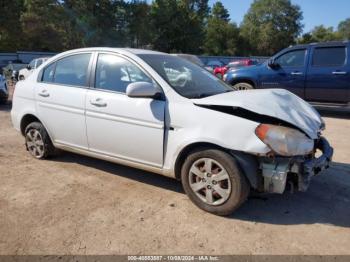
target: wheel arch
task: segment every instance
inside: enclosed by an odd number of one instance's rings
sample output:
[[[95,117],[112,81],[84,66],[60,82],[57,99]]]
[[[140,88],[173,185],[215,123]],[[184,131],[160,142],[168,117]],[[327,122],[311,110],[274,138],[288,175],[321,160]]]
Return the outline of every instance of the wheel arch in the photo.
[[[232,86],[238,83],[246,83],[251,85],[255,88],[257,88],[257,83],[255,82],[256,81],[250,78],[237,78],[239,79],[234,79],[230,82],[230,86],[231,84]]]
[[[178,155],[175,162],[174,172],[176,180],[181,180],[181,169],[184,162],[189,153],[196,149],[201,149],[199,148],[208,149],[216,149],[221,150],[231,155],[236,161],[239,167],[249,182],[250,186],[255,189],[259,189],[261,183],[261,177],[258,172],[259,165],[256,156],[239,151],[231,150],[220,146],[213,143],[205,142],[197,142],[190,144],[183,148]]]
[[[20,125],[20,130],[22,135],[24,135],[25,129],[30,123],[35,122],[40,122],[42,125],[42,123],[38,117],[33,114],[29,113],[27,114],[26,114],[21,118]]]

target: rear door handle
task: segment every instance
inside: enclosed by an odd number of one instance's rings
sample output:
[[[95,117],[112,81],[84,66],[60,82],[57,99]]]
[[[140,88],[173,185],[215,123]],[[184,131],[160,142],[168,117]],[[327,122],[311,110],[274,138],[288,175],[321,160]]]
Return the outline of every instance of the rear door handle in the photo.
[[[46,91],[48,90],[43,90],[37,94],[40,96],[44,97],[48,97],[51,95]]]
[[[91,104],[98,107],[106,107],[107,105],[108,104],[101,99],[102,98],[98,98],[94,100],[90,100],[90,104]]]
[[[303,73],[302,72],[294,71],[296,72],[291,72],[291,75],[303,75]]]
[[[334,75],[345,75],[348,73],[344,71],[335,71],[331,73]]]

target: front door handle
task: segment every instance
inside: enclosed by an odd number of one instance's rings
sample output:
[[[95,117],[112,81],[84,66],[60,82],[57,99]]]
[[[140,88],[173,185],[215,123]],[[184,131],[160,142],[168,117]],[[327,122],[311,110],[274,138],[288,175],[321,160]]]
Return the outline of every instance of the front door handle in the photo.
[[[44,97],[48,97],[51,95],[46,91],[48,90],[43,90],[39,93],[37,94],[40,96]]]
[[[344,71],[335,71],[331,73],[334,75],[345,75],[348,73]]]
[[[294,71],[296,72],[291,72],[291,75],[303,75],[303,73],[302,72]]]
[[[90,104],[91,104],[98,107],[106,107],[107,105],[108,104],[101,99],[102,98],[98,98],[94,100],[90,100]]]

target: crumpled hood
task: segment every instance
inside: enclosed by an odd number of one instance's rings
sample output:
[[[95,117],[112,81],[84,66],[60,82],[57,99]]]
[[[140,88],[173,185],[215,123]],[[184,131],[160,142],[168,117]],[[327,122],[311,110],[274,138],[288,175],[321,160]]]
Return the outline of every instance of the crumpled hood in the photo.
[[[263,89],[259,90],[255,90],[235,91],[212,96],[200,99],[192,99],[193,103],[198,105],[215,106],[228,106],[241,108],[258,114],[276,118],[297,127],[305,132],[310,138],[315,139],[317,138],[321,127],[323,125],[323,121],[317,111],[310,105],[302,99],[288,91],[283,89]]]

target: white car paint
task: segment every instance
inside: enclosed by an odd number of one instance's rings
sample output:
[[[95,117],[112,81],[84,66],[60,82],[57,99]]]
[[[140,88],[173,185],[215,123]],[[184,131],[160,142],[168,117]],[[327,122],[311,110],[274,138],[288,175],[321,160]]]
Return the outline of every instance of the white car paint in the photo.
[[[25,80],[18,82],[14,94],[13,107],[11,113],[13,125],[17,130],[21,130],[21,121],[28,113],[36,116],[46,128],[55,147],[151,171],[172,177],[176,177],[176,161],[185,148],[196,143],[205,143],[218,146],[225,149],[242,152],[255,157],[265,157],[272,149],[255,135],[256,128],[264,121],[263,115],[282,120],[303,131],[312,139],[316,139],[322,127],[322,119],[314,109],[304,101],[287,91],[281,90],[264,90],[224,93],[200,99],[190,99],[181,95],[154,69],[138,55],[143,54],[166,54],[144,50],[108,48],[86,48],[61,53],[47,60]],[[41,82],[39,78],[42,70],[56,61],[68,56],[82,53],[92,53],[91,64],[96,58],[98,53],[114,54],[126,59],[148,75],[163,92],[165,100],[158,100],[150,98],[133,98],[121,93],[85,87],[74,87],[66,85]],[[211,105],[242,108],[262,116],[261,121],[212,110]],[[203,69],[203,73],[211,75]]]
[[[206,98],[193,100],[194,103],[200,105],[217,105],[243,108],[262,115],[271,116],[285,121],[302,129],[310,138],[315,139],[318,137],[318,132],[323,122],[318,112],[305,101],[286,90],[282,89],[274,89],[270,90],[266,89],[261,89],[259,90],[246,90],[220,94],[221,95],[211,96]]]

